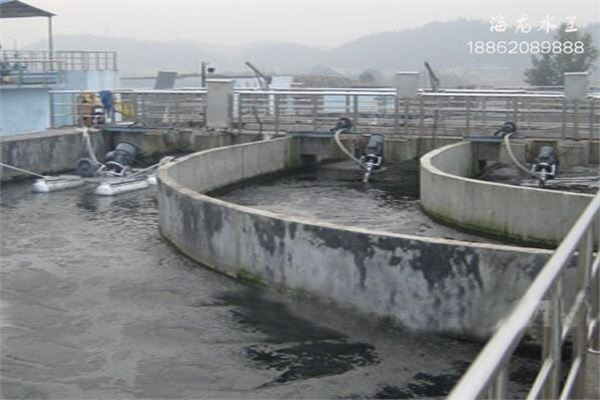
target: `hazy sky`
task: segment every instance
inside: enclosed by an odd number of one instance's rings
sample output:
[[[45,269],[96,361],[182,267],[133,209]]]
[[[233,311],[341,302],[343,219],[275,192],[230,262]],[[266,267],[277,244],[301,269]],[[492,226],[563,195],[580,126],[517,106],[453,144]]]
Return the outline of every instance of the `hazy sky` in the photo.
[[[211,43],[231,45],[269,40],[292,42],[321,47],[332,47],[369,33],[416,27],[432,21],[454,20],[461,17],[487,20],[500,14],[511,24],[524,13],[536,24],[548,14],[558,24],[568,17],[575,17],[578,24],[600,21],[600,0],[574,1],[570,0],[554,1],[457,1],[445,0],[427,1],[375,0],[371,1],[313,0],[225,0],[221,1],[207,0],[24,0],[30,4],[57,14],[53,22],[55,35],[84,33],[154,40],[188,39]],[[0,36],[3,48],[13,48],[15,44],[20,47],[47,37],[47,25],[44,17],[24,19],[0,19]]]

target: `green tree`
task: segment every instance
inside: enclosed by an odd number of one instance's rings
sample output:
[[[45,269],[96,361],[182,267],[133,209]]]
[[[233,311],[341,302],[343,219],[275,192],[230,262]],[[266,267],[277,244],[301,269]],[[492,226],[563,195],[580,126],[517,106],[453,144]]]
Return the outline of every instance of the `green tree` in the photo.
[[[536,86],[545,86],[564,85],[564,72],[580,72],[591,71],[594,67],[594,62],[598,57],[598,50],[593,42],[592,37],[589,33],[581,33],[580,31],[570,32],[565,32],[567,25],[563,23],[559,28],[553,40],[562,43],[562,51],[555,53],[551,50],[548,54],[532,55],[532,67],[525,71],[525,80],[528,84]],[[570,42],[574,44],[577,42],[583,42],[583,52],[579,54],[572,52],[568,55],[564,46],[565,42]]]

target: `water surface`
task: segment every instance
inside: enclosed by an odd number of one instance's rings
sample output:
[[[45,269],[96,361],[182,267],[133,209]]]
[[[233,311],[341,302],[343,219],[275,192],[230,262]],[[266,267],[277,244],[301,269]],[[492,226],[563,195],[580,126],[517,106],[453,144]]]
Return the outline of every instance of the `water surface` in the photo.
[[[101,398],[105,399],[150,398],[434,398],[445,395],[478,351],[480,345],[463,340],[415,334],[314,301],[283,296],[223,276],[192,262],[166,243],[158,233],[156,201],[152,189],[111,198],[94,197],[91,187],[47,194],[31,194],[30,183],[3,185],[0,197],[1,239],[1,306],[0,398]],[[530,375],[536,360],[525,355],[516,360],[511,378],[515,383]]]

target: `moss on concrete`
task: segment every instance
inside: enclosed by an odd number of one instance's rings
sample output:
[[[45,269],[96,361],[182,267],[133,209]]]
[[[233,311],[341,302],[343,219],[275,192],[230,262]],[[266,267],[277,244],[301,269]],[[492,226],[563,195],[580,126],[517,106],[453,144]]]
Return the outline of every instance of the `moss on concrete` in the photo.
[[[267,283],[260,274],[253,273],[245,269],[241,268],[242,269],[239,269],[236,276],[238,279],[243,281],[257,286],[266,287],[269,285]]]
[[[433,219],[438,222],[456,229],[460,229],[467,232],[484,236],[493,239],[503,241],[509,241],[515,244],[527,246],[531,246],[548,249],[554,249],[558,245],[557,241],[532,237],[524,238],[521,236],[509,233],[504,227],[494,225],[488,222],[483,223],[472,222],[468,223],[460,222],[453,218],[445,214],[432,211],[422,207],[423,211]]]

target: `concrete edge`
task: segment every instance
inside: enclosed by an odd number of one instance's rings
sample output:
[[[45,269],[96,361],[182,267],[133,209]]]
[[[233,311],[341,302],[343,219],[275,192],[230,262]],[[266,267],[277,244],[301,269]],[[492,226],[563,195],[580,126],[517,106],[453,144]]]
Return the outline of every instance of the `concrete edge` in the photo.
[[[472,178],[463,177],[445,172],[434,166],[430,159],[451,148],[467,143],[463,141],[464,142],[453,143],[431,151],[421,157],[419,161],[420,162],[420,166],[427,170],[431,173],[440,176],[444,176],[461,181],[471,182],[476,184],[501,187],[513,189],[524,190],[547,193],[555,193],[558,191],[538,188],[524,187],[517,186],[501,183],[484,181]],[[560,192],[567,196],[578,197],[586,197],[591,200],[595,195],[583,194],[562,191]]]
[[[224,201],[190,189],[181,185],[172,178],[169,174],[170,167],[195,157],[199,157],[212,152],[217,152],[226,148],[239,147],[252,145],[254,143],[246,143],[238,145],[226,146],[210,149],[185,156],[173,162],[160,167],[157,172],[157,177],[162,183],[176,191],[189,197],[242,212],[300,224],[346,231],[369,234],[385,237],[390,237],[427,242],[433,244],[444,244],[473,247],[487,249],[494,249],[510,251],[524,251],[541,254],[551,254],[552,251],[533,247],[529,247],[510,245],[463,241],[397,233],[349,226],[313,220],[294,216],[290,216],[240,205]],[[288,137],[273,139],[271,140],[294,140],[294,138]],[[206,192],[219,188],[217,187],[212,187],[205,190]],[[453,177],[453,175],[442,173],[448,176]],[[449,146],[457,145],[456,143]]]

